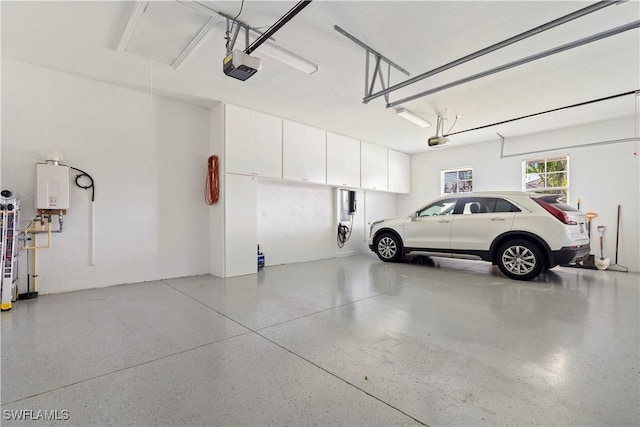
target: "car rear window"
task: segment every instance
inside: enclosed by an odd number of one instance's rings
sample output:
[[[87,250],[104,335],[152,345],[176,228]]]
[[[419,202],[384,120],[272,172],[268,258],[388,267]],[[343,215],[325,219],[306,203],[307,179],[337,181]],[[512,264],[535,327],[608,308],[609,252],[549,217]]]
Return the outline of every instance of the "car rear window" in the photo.
[[[472,198],[467,198],[461,199],[460,204],[455,213],[460,214],[464,214],[479,213],[497,213],[516,212],[520,212],[520,209],[505,199],[482,197],[476,197]],[[472,205],[476,206],[472,211]]]
[[[503,199],[492,199],[491,203],[495,202],[495,204],[491,206],[493,207],[491,211],[496,213],[503,212],[520,212],[520,209],[519,209],[515,206],[509,202]]]
[[[542,196],[537,199],[539,199],[545,202],[553,205],[553,206],[566,212],[575,212],[579,210],[569,205],[558,200],[558,196]]]

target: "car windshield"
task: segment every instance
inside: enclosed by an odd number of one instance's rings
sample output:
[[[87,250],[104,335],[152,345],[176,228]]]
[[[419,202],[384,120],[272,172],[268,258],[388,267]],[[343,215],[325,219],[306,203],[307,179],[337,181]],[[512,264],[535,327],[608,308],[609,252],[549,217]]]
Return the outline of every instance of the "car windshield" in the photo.
[[[435,216],[447,215],[451,215],[456,204],[456,199],[448,199],[436,202],[418,211],[417,214],[418,217]]]

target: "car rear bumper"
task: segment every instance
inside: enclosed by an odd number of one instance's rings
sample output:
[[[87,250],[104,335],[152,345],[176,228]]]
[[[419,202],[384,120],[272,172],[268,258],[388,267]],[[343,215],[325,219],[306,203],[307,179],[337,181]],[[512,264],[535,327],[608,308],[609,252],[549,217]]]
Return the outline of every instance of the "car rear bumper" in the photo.
[[[552,251],[552,266],[573,264],[585,260],[589,256],[590,252],[590,244],[585,245],[568,247],[564,247],[557,251]]]

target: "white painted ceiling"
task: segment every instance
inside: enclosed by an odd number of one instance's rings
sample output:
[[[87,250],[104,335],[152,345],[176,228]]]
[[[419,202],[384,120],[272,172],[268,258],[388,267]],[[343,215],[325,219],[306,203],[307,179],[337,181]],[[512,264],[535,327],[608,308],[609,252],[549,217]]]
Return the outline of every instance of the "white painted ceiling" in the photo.
[[[411,153],[427,151],[426,139],[435,133],[436,111],[446,110],[447,131],[456,115],[461,115],[452,132],[463,130],[640,88],[640,31],[636,29],[444,91],[401,105],[435,124],[425,130],[395,115],[393,109],[386,109],[383,97],[364,105],[365,51],[333,29],[336,24],[410,72],[414,76],[596,2],[573,1],[314,1],[274,35],[275,43],[319,65],[319,70],[310,76],[265,56],[261,71],[245,83],[223,75],[221,62],[225,54],[225,21],[221,17],[202,44],[177,70],[168,65],[206,19],[192,8],[171,0],[151,3],[125,53],[115,50],[133,7],[133,2],[89,1],[2,2],[2,56],[17,59],[103,81],[181,98],[206,106],[223,100]],[[640,0],[633,0],[609,7],[427,79],[391,94],[392,101],[639,19]],[[634,96],[626,97],[454,136],[450,145],[469,144],[497,138],[497,132],[507,137],[634,114]],[[297,2],[246,1],[239,19],[255,27],[269,27]],[[235,17],[241,6],[239,1],[202,1],[208,7]],[[392,83],[403,81],[407,77],[392,71]]]

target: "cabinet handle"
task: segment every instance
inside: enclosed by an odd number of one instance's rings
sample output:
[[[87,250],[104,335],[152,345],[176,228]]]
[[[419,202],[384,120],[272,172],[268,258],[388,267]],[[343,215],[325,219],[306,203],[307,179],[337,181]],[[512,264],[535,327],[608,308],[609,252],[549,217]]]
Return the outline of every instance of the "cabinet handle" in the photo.
[[[307,182],[310,180],[306,178],[303,178],[302,182],[303,181]]]

